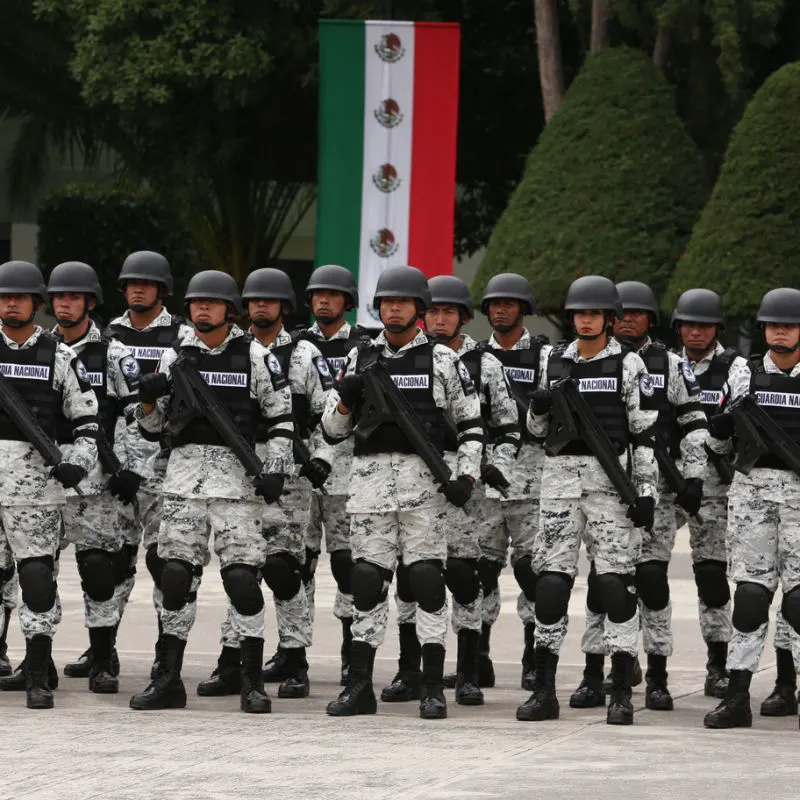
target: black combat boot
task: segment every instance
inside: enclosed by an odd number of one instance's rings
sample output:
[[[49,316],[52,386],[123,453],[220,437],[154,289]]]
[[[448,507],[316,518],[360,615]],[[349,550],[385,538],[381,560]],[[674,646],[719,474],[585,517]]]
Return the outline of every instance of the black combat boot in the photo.
[[[38,634],[26,640],[26,704],[29,709],[48,709],[53,708],[53,695],[49,685],[48,666],[51,661],[52,639],[44,634]]]
[[[386,702],[406,702],[421,699],[421,690],[422,676],[420,665],[422,650],[417,637],[415,623],[405,623],[399,625],[399,634],[400,650],[398,662],[398,671],[389,686],[384,687],[381,693],[381,701]]]
[[[728,642],[707,642],[707,649],[708,657],[706,666],[707,670],[704,686],[704,696],[723,698],[727,696],[728,674],[726,668]]]
[[[638,655],[637,654],[634,658],[631,682],[632,687],[635,687],[639,685],[643,682],[643,673]],[[604,694],[609,695],[612,689],[612,675],[610,671],[604,682],[602,687]]]
[[[0,633],[0,677],[6,677],[12,675],[13,669],[7,654],[7,636],[11,614],[11,609],[5,606],[2,609],[3,615],[2,630]]]
[[[569,705],[573,708],[592,708],[604,706],[606,702],[603,690],[603,676],[605,655],[601,654],[587,653],[585,657],[585,664],[582,681],[576,691],[570,696]]]
[[[186,641],[173,635],[164,633],[161,637],[161,656],[158,673],[142,693],[132,696],[130,700],[130,708],[137,710],[154,710],[174,708],[185,708],[187,700],[186,691],[181,678],[181,672]]]
[[[772,692],[762,703],[760,709],[760,715],[776,717],[790,716],[798,713],[798,706],[796,694],[797,687],[796,674],[791,651],[786,649],[776,648],[776,663],[777,673],[775,686]]]
[[[260,713],[265,714],[271,712],[271,702],[265,691],[262,670],[264,643],[263,637],[244,637],[241,642],[241,694],[240,706],[241,710],[247,713]]]
[[[674,707],[673,699],[669,691],[667,682],[668,674],[666,670],[667,656],[647,654],[648,666],[646,676],[645,707],[650,710],[672,711]]]
[[[10,676],[4,677],[0,677],[0,690],[5,691],[26,691],[27,658],[24,658]],[[48,673],[48,685],[51,690],[57,689],[59,684],[59,678],[58,673],[52,658],[50,658]]]
[[[435,644],[427,644],[422,647],[422,694],[419,707],[419,715],[421,719],[443,719],[447,717],[447,708],[443,690],[443,677],[445,654],[445,649],[443,645]]]
[[[333,716],[353,716],[363,714],[375,714],[377,710],[377,701],[373,690],[372,675],[376,650],[367,643],[359,641],[353,641],[350,650],[350,667],[347,684],[336,700],[329,703],[326,709],[327,714]]]
[[[286,668],[286,652],[278,646],[275,652],[263,667],[262,676],[265,683],[280,683],[287,677]]]
[[[88,678],[92,661],[92,652],[90,646],[75,660],[67,663],[64,667],[63,672],[66,677],[75,678]]]
[[[524,626],[524,649],[522,658],[521,689],[528,691],[533,691],[535,682],[534,649],[534,644],[535,624],[527,622]]]
[[[535,687],[532,695],[517,709],[516,718],[521,721],[533,721],[554,720],[559,718],[560,710],[555,688],[555,679],[559,656],[545,648],[537,647],[534,651],[535,679]]]
[[[352,634],[351,630],[352,622],[352,618],[341,618],[342,630],[342,643],[340,652],[341,660],[340,686],[346,686],[349,671],[349,654],[352,641]]]
[[[306,656],[306,651],[304,647],[285,649],[286,660],[285,667],[287,676],[280,685],[278,691],[278,697],[284,699],[298,699],[308,697],[310,693],[310,683],[308,675],[308,662]]]
[[[478,666],[478,682],[480,687],[485,688],[491,688],[495,686],[495,674],[492,661],[490,655],[490,639],[492,626],[484,623],[481,629],[481,634],[479,643]]]
[[[635,657],[627,653],[618,652],[611,655],[611,678],[612,682],[607,713],[607,725],[633,725],[634,708],[631,700],[632,694],[632,685]]]
[[[458,632],[457,671],[457,679],[455,689],[455,699],[457,704],[464,705],[484,705],[483,693],[478,684],[478,662],[479,632],[463,629]]]
[[[741,670],[731,670],[728,677],[728,685],[725,697],[715,710],[705,715],[704,722],[704,727],[716,729],[743,727],[747,728],[752,727],[752,718],[749,689],[752,676],[751,671]]]
[[[114,635],[114,627],[89,628],[90,648],[92,655],[89,676],[89,690],[94,693],[103,694],[114,694],[119,692],[119,682],[113,671],[112,658]]]
[[[239,648],[227,647],[223,646],[216,666],[209,678],[199,683],[197,687],[197,695],[205,697],[216,697],[241,694],[242,684],[241,653]]]
[[[161,670],[161,663],[163,659],[163,627],[160,616],[160,613],[157,617],[158,635],[154,648],[154,661],[151,666],[150,675],[151,680],[155,680]]]

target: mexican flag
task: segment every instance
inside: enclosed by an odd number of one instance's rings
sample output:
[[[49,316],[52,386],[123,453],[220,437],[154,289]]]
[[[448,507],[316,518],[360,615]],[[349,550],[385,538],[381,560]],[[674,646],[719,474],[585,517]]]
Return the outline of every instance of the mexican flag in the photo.
[[[371,301],[379,274],[388,266],[411,264],[429,276],[452,273],[460,32],[458,24],[409,22],[325,20],[320,22],[320,82],[318,194],[315,265],[337,263],[357,275],[360,297],[357,322],[374,328],[378,323]]]

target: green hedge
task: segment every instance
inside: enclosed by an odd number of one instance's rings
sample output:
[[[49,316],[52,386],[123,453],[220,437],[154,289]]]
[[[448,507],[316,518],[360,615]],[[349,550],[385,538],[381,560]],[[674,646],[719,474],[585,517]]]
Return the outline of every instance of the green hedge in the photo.
[[[726,311],[731,317],[750,317],[756,312],[763,294],[775,287],[800,285],[800,62],[787,65],[772,74],[749,103],[741,120],[733,132],[719,177],[710,199],[695,227],[687,248],[676,269],[665,301],[671,302],[684,290],[698,286],[713,288],[724,296]]]
[[[123,259],[132,251],[150,249],[163,253],[170,262],[175,280],[175,297],[182,298],[187,277],[201,267],[188,237],[167,221],[168,217],[148,190],[133,191],[103,184],[93,185],[77,184],[68,186],[46,197],[40,206],[38,213],[39,234],[38,239],[39,264],[46,278],[53,267],[62,262],[72,260],[83,261],[91,265],[98,273],[105,297],[104,305],[95,314],[95,318],[104,322],[121,312],[125,306],[122,296],[118,290],[117,279]],[[179,311],[181,307],[172,300],[173,311]]]
[[[541,310],[550,314],[561,308],[569,283],[583,274],[602,274],[614,280],[643,280],[658,293],[664,290],[708,194],[703,159],[677,116],[671,89],[642,53],[617,47],[590,56],[528,158],[524,173],[493,233],[472,287],[477,298],[493,274],[509,271],[521,273],[531,281]]]

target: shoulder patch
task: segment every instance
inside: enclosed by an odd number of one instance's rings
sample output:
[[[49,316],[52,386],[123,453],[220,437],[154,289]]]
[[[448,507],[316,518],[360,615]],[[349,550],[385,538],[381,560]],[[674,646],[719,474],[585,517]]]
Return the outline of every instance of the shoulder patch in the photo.
[[[456,362],[457,373],[465,396],[469,396],[476,393],[475,386],[467,368],[459,358]]]
[[[73,360],[71,365],[78,381],[81,391],[84,392],[93,391],[88,373],[82,361],[77,356]]]
[[[684,382],[690,395],[695,395],[700,393],[700,388],[698,383],[689,363],[688,358],[684,355],[681,361],[681,371]]]
[[[287,379],[283,372],[280,364],[276,356],[270,352],[265,355],[264,360],[272,383],[273,389],[278,390],[284,388],[287,384]]]
[[[646,397],[653,397],[655,389],[652,376],[648,373],[645,373],[640,376],[639,384],[641,394]]]
[[[140,367],[138,361],[131,355],[126,355],[119,361],[119,367],[125,381],[129,389],[133,390],[138,387],[140,372]]]

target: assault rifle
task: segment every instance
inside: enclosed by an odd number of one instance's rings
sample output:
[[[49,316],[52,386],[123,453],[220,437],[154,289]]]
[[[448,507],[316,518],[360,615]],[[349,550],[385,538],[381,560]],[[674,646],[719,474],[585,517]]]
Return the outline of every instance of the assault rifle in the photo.
[[[293,437],[293,455],[295,462],[304,467],[311,461],[312,457],[311,451],[306,443],[303,439],[296,425]],[[321,494],[328,496],[328,492],[323,485],[317,488]]]
[[[545,439],[543,446],[546,453],[551,456],[558,455],[571,441],[580,440],[586,443],[625,505],[632,506],[636,504],[638,494],[632,481],[620,463],[614,446],[593,412],[581,395],[575,378],[567,377],[554,384],[551,391],[553,404],[551,414],[551,431]]]
[[[361,355],[357,368],[357,374],[363,379],[364,397],[360,411],[360,419],[354,431],[355,435],[362,439],[366,439],[382,424],[392,424],[397,425],[409,441],[414,451],[423,461],[430,470],[436,483],[444,486],[451,480],[452,472],[440,453],[425,433],[425,426],[406,398],[398,388],[383,365],[378,348],[370,348]]]
[[[16,388],[4,375],[0,372],[0,406],[25,439],[40,454],[46,465],[54,468],[62,462],[64,456],[57,444],[44,430],[29,407]],[[80,496],[84,495],[79,487],[75,485],[74,490]]]
[[[735,468],[744,474],[749,474],[758,460],[764,456],[771,455],[776,457],[800,477],[800,448],[758,403],[752,394],[747,394],[732,403],[729,412],[732,416],[736,426],[737,448]]]

